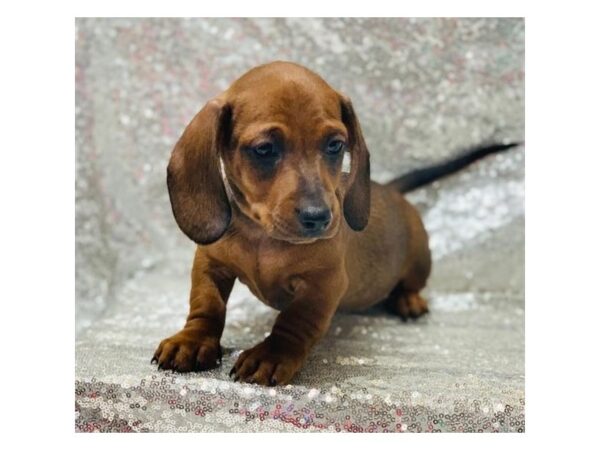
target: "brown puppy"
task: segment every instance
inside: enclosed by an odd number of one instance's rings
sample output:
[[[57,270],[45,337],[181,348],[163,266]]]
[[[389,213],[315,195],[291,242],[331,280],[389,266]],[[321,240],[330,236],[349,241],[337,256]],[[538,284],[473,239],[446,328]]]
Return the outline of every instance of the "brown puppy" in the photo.
[[[225,322],[226,303],[236,277],[264,303],[281,311],[268,338],[242,353],[232,370],[238,380],[268,385],[288,383],[303,364],[311,348],[327,331],[336,309],[364,309],[385,299],[401,317],[417,317],[427,312],[427,303],[419,294],[430,273],[431,262],[427,235],[417,211],[403,198],[401,192],[420,183],[405,177],[385,186],[370,181],[368,150],[350,100],[334,90],[316,74],[293,63],[277,62],[252,69],[202,109],[189,124],[174,149],[168,168],[167,181],[174,215],[182,231],[198,244],[193,267],[189,314],[183,330],[161,342],[153,358],[161,368],[184,372],[214,368],[221,358],[220,340]],[[341,172],[344,152],[351,154],[350,174]]]

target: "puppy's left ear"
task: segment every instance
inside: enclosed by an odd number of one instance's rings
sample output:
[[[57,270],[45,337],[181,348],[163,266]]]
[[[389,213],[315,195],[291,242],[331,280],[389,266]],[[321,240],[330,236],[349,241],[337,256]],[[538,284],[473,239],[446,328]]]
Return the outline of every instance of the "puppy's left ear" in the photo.
[[[351,156],[351,165],[350,174],[343,203],[343,210],[346,221],[353,230],[360,231],[364,229],[368,223],[370,211],[370,169],[369,152],[364,139],[360,125],[355,113],[350,99],[345,96],[340,94],[340,99],[342,120],[347,129],[349,136],[349,145]]]

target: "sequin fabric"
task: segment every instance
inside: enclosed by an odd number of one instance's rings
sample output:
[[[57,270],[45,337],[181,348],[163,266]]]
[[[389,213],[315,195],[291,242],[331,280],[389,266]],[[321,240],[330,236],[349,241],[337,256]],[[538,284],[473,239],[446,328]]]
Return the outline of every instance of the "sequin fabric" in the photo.
[[[158,371],[149,361],[159,341],[180,329],[186,317],[193,244],[182,235],[172,217],[165,184],[165,168],[174,142],[200,106],[252,66],[276,59],[292,60],[312,68],[333,86],[351,96],[371,151],[373,178],[382,181],[450,155],[465,147],[487,139],[522,141],[524,129],[524,22],[518,19],[77,19],[76,26],[76,338],[75,431],[235,431],[511,432],[524,431],[524,147],[488,158],[453,176],[408,195],[424,216],[434,257],[433,273],[425,293],[432,313],[416,322],[403,322],[378,307],[362,314],[337,314],[327,336],[317,346],[292,385],[272,388],[231,382],[227,374],[241,351],[260,341],[268,332],[277,313],[257,301],[243,285],[236,285],[229,301],[221,367],[205,373],[181,374]]]

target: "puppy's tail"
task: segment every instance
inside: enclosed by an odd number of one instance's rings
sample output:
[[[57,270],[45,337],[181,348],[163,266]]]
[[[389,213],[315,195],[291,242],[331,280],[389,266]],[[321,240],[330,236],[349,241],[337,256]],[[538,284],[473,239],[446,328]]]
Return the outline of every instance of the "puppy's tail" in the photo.
[[[417,169],[387,183],[386,186],[390,186],[403,193],[409,192],[451,174],[455,173],[476,161],[488,155],[505,151],[522,144],[520,143],[509,143],[507,144],[493,144],[481,145],[470,149],[461,155],[447,161],[432,165],[421,169]]]

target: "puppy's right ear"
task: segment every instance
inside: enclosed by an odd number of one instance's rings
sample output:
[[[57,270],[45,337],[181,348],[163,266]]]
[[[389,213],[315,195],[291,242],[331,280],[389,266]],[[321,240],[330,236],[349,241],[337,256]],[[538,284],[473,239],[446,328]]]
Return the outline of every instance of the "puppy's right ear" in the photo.
[[[230,106],[220,99],[215,99],[207,103],[188,125],[173,150],[167,170],[167,184],[173,213],[180,228],[188,237],[197,243],[205,245],[217,241],[225,232],[231,220],[231,209],[221,175],[219,157],[221,150],[231,131],[232,112]]]

